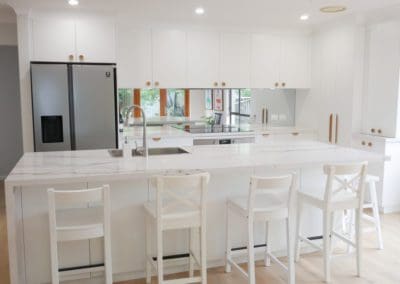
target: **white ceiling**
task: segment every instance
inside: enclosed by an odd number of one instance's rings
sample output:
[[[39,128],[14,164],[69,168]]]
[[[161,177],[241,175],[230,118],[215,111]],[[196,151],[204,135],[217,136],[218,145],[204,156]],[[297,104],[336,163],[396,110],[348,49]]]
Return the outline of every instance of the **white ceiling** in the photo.
[[[309,26],[316,26],[324,22],[349,14],[358,14],[363,15],[380,11],[385,12],[400,8],[400,0],[80,0],[80,4],[77,8],[71,7],[67,4],[67,0],[1,0],[9,3],[18,10],[24,11],[31,10],[72,11],[97,11],[117,13],[130,20],[145,23],[165,23],[174,25],[181,24],[216,26],[256,28],[288,28]],[[344,5],[348,7],[347,11],[339,15],[327,15],[319,12],[319,8],[326,5]],[[206,14],[201,16],[195,15],[194,9],[199,6],[204,7]],[[302,22],[298,19],[302,13],[310,13],[310,21]]]

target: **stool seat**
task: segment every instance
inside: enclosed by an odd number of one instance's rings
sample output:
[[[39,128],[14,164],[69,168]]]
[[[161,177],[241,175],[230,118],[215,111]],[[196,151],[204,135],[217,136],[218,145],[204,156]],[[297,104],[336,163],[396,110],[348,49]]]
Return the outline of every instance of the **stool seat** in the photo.
[[[288,216],[288,212],[287,201],[283,201],[273,194],[266,194],[262,196],[258,196],[254,203],[254,208],[253,212],[257,215],[262,215],[262,218],[268,218],[268,215],[275,216],[278,214],[284,218],[284,216]],[[230,208],[243,216],[248,216],[248,196],[238,196],[228,199],[228,205]]]
[[[357,208],[359,203],[357,198],[357,194],[353,192],[341,191],[331,198],[331,206],[332,206],[338,209],[345,208]],[[320,190],[307,191],[313,193],[307,193],[300,191],[298,193],[298,198],[311,204],[319,208],[324,208],[325,204],[324,196],[324,192]]]

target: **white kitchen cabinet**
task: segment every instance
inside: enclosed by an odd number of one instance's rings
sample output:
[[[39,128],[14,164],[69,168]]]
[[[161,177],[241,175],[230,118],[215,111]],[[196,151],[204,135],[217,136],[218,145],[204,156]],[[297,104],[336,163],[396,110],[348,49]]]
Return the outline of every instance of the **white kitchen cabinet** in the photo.
[[[251,41],[251,88],[277,88],[300,89],[310,88],[311,65],[310,50],[310,39],[306,36],[283,36],[263,34],[253,34]]]
[[[380,210],[385,213],[396,212],[400,212],[400,193],[398,189],[398,186],[400,182],[400,177],[398,173],[398,170],[400,166],[400,140],[396,139],[381,137],[370,135],[361,134],[359,135],[354,135],[352,147],[376,153],[381,155],[385,155],[389,159],[384,163],[372,164],[368,166],[368,173],[379,177],[380,181],[377,185],[377,191]]]
[[[187,88],[213,88],[221,86],[219,75],[219,62],[220,34],[216,32],[187,32]]]
[[[250,68],[251,36],[245,33],[223,33],[221,37],[220,70],[221,87],[225,88],[250,88]]]
[[[154,87],[159,88],[179,88],[186,87],[186,32],[175,30],[154,30],[152,36],[153,64],[153,73]]]
[[[95,62],[108,63],[115,62],[115,33],[113,21],[101,20],[84,20],[62,19],[48,18],[50,19],[32,19],[32,60],[37,61],[64,62]]]
[[[400,43],[400,23],[383,23],[371,27],[367,34],[367,47],[366,86],[366,97],[363,121],[363,132],[369,134],[390,137],[396,137],[399,133],[400,121],[398,105],[399,105],[399,90]]]
[[[141,30],[123,27],[117,27],[117,58],[118,74],[117,79],[119,88],[147,88],[151,87],[153,82],[152,75],[152,55],[151,30]]]
[[[251,44],[252,48],[251,53],[251,88],[275,88],[279,86],[280,82],[279,73],[281,54],[281,41],[279,36],[270,35],[262,34],[252,34],[252,40]]]
[[[112,21],[102,20],[85,20],[76,20],[76,46],[78,58],[79,61],[90,62],[95,62],[110,63],[115,62],[115,26]]]
[[[310,41],[308,37],[304,36],[286,36],[282,38],[282,43],[280,71],[280,83],[282,88],[299,89],[303,89],[310,88],[311,67],[310,48]]]
[[[50,19],[42,20],[36,19],[32,21],[32,55],[34,61],[58,61],[63,62],[68,61],[72,61],[76,59],[75,34],[75,22],[71,19]]]

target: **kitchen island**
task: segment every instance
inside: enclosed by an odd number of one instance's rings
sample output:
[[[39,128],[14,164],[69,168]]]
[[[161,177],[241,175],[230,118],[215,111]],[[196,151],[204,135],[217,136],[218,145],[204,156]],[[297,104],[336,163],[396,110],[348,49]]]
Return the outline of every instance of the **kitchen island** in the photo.
[[[11,275],[12,284],[35,283],[48,283],[50,279],[50,261],[47,206],[47,188],[52,187],[58,189],[78,189],[94,187],[106,183],[111,186],[111,202],[112,250],[114,281],[144,277],[144,215],[142,204],[150,198],[154,197],[154,191],[148,183],[148,177],[169,171],[202,169],[211,172],[207,212],[208,266],[216,266],[224,264],[225,246],[225,202],[229,195],[247,194],[250,175],[271,175],[296,171],[299,175],[301,189],[310,188],[323,188],[322,165],[328,163],[342,163],[367,161],[372,164],[383,163],[385,157],[372,153],[311,141],[288,141],[284,143],[216,145],[187,147],[187,154],[127,158],[115,158],[110,156],[107,150],[64,152],[26,153],[7,178],[5,182]],[[98,239],[90,242],[68,243],[60,247],[60,266],[65,267],[74,267],[82,265],[101,263],[102,255],[101,244]],[[171,255],[187,252],[187,232],[170,232],[165,235],[165,254]],[[285,250],[284,233],[284,224],[273,224],[273,247],[278,253]],[[304,232],[310,236],[320,235],[320,216],[309,212]],[[246,231],[238,227],[233,246],[242,246],[246,239]],[[178,271],[185,268],[184,262],[174,261],[173,265],[166,268],[166,272]],[[256,230],[256,243],[264,242],[262,223]]]

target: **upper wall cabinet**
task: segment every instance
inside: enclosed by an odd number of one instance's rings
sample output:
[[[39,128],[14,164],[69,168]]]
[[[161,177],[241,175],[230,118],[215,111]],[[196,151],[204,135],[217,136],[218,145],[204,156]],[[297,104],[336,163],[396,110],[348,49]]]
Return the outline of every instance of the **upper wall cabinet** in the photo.
[[[152,67],[152,36],[150,30],[139,30],[131,28],[118,27],[117,38],[117,46],[118,86],[121,88],[130,88],[134,87],[139,88],[149,88],[153,86]]]
[[[281,87],[286,88],[291,88],[304,89],[310,87],[311,68],[310,39],[304,36],[288,36],[282,38],[282,54],[280,67],[280,75]]]
[[[153,73],[154,87],[158,88],[179,88],[186,87],[186,32],[182,31],[172,30],[168,31],[164,30],[157,31],[153,31],[152,43],[153,47]]]
[[[76,23],[76,48],[79,61],[94,62],[115,62],[115,26],[112,21],[100,20],[78,20]]]
[[[279,75],[281,52],[281,41],[278,36],[274,36],[258,34],[252,36],[251,68],[251,86],[254,88],[275,88],[280,86],[280,80]]]
[[[32,60],[37,61],[59,61],[64,62],[68,61],[75,62],[97,62],[108,63],[115,62],[115,30],[113,21],[97,20],[80,20],[76,21],[72,20],[48,19],[44,20],[34,19],[32,22],[32,45],[33,47]]]
[[[219,33],[213,32],[187,32],[187,86],[191,88],[216,88],[221,86],[219,75],[219,57],[220,37]]]
[[[223,33],[221,36],[220,71],[221,88],[246,88],[250,87],[250,65],[251,39],[249,34],[239,33]]]
[[[302,36],[287,36],[283,37],[263,34],[254,34],[252,38],[251,65],[251,86],[254,88],[285,88],[298,89],[310,87],[310,42],[308,37]]]
[[[33,60],[38,61],[69,61],[74,59],[76,55],[75,44],[75,24],[73,20],[34,20],[32,24],[32,38],[33,56]]]
[[[367,34],[367,61],[365,81],[366,93],[366,97],[363,121],[363,132],[369,134],[390,137],[397,137],[400,133],[399,87],[400,46],[400,24],[394,22],[375,25],[370,28]]]

